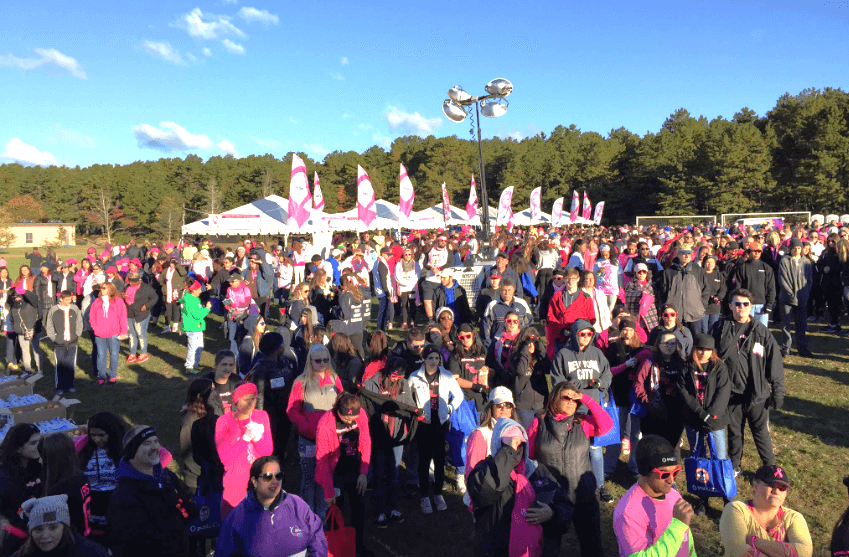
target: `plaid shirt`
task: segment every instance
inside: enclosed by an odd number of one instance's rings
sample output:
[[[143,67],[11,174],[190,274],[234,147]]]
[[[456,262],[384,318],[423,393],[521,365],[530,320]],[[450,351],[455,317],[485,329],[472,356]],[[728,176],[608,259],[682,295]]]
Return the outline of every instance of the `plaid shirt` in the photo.
[[[640,314],[640,302],[644,293],[650,295],[654,296],[653,287],[649,281],[644,285],[640,285],[636,279],[631,279],[625,287],[625,306],[627,311],[633,316],[638,316],[643,325],[646,332],[650,332],[658,325],[659,321],[657,309],[654,303],[650,305],[645,314]]]

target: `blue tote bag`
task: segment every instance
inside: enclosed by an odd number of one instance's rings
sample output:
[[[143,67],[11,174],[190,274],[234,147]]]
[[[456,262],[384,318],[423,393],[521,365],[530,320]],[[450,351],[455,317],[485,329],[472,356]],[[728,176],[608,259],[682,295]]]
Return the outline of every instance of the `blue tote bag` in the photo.
[[[468,437],[478,426],[478,415],[474,400],[464,400],[457,411],[451,413],[450,418],[450,428],[446,435],[446,439],[449,446],[447,457],[448,462],[454,466],[459,467],[465,466],[466,450],[466,445]]]
[[[709,435],[699,434],[691,456],[684,460],[688,493],[702,497],[724,497],[732,500],[737,494],[737,486],[733,466],[730,459],[715,459],[715,446],[713,438]],[[705,436],[708,441],[710,452],[710,458],[705,456]]]
[[[613,425],[609,432],[604,435],[593,438],[593,445],[599,447],[613,445],[617,445],[622,442],[619,416],[619,410],[613,399],[612,393],[608,392],[608,403],[602,402],[602,407],[612,419]]]

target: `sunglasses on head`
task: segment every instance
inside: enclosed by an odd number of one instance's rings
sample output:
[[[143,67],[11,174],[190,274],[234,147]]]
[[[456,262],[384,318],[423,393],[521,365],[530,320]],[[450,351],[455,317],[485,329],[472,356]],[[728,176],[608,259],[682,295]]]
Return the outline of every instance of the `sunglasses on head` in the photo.
[[[751,302],[747,301],[744,302],[736,301],[732,304],[736,307],[749,307],[751,304]]]
[[[671,476],[673,480],[677,478],[681,471],[680,465],[677,465],[675,469],[670,471],[663,471],[656,468],[652,472],[656,473],[661,480],[666,480]]]
[[[462,340],[466,340],[471,339],[474,337],[473,333],[465,333],[461,334],[458,334],[458,339]]]
[[[328,358],[314,358],[311,360],[315,363],[321,364],[325,364],[329,362],[331,360]]]
[[[280,481],[284,478],[284,474],[283,470],[273,474],[269,472],[270,473],[263,473],[258,476],[259,479],[266,481],[270,481],[273,479]]]

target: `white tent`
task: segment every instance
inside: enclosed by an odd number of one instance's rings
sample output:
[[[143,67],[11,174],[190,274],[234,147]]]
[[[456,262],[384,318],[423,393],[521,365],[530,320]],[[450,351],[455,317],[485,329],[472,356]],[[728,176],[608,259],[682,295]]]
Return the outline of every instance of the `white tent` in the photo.
[[[324,230],[321,219],[324,213],[320,211],[312,210],[310,218],[303,227],[296,230],[290,230],[287,225],[288,211],[288,199],[283,198],[276,195],[272,195],[218,214],[182,226],[183,235],[277,235],[295,233],[310,233]]]
[[[525,226],[544,224],[550,224],[551,220],[550,214],[541,211],[541,218],[536,219],[532,219],[531,214],[531,209],[529,208],[514,214],[513,219],[514,225]]]
[[[398,228],[399,221],[405,218],[400,212],[398,205],[382,199],[375,202],[377,216],[368,227],[363,226],[359,221],[357,207],[343,213],[329,214],[323,214],[320,218],[320,226],[325,229],[338,231],[388,230]]]

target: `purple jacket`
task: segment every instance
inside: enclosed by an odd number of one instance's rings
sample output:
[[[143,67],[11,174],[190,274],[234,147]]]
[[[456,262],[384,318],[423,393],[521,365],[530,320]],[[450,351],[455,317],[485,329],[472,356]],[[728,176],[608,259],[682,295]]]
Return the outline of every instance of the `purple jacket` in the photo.
[[[321,520],[300,497],[281,491],[281,495],[271,506],[270,510],[265,510],[256,499],[252,492],[248,493],[244,500],[229,514],[222,525],[215,550],[216,557],[233,557],[241,555],[249,555],[253,557],[270,557],[293,555],[305,550],[310,557],[323,557],[327,555],[328,548]]]

